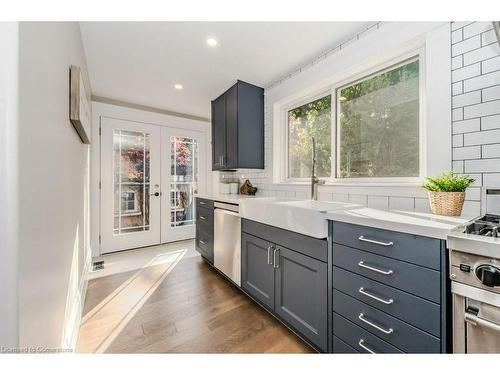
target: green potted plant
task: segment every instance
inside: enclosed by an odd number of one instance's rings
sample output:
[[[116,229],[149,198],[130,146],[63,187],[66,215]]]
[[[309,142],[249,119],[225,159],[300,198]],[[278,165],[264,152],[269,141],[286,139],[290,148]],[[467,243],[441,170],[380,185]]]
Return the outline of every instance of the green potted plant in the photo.
[[[460,216],[461,214],[465,197],[465,191],[475,180],[467,176],[460,176],[450,170],[449,172],[445,172],[435,177],[430,177],[426,178],[427,183],[422,187],[428,191],[429,200],[432,213],[439,215],[454,216]]]

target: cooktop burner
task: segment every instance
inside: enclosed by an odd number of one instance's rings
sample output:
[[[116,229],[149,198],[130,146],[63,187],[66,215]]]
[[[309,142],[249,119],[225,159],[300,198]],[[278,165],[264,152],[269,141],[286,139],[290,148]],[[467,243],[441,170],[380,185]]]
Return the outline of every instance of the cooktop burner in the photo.
[[[500,215],[487,214],[487,215],[475,220],[466,226],[465,233],[472,234],[489,237],[500,237]]]

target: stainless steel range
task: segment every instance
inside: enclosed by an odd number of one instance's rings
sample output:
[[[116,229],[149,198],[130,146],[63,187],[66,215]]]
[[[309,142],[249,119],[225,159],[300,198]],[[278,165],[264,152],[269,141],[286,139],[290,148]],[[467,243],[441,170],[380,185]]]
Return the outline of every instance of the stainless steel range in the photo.
[[[458,353],[500,353],[500,189],[483,188],[482,206],[483,216],[476,219],[457,228],[448,236],[447,243],[450,253],[450,273],[453,302],[453,352]]]

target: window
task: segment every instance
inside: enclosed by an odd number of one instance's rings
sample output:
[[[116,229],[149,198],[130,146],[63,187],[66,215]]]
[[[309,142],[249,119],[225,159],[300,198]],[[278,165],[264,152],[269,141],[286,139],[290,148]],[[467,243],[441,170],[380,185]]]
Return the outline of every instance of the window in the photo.
[[[419,95],[419,60],[414,58],[397,66],[337,89],[337,178],[376,178],[419,177],[420,172],[419,153],[419,114],[420,110]]]
[[[126,192],[122,192],[122,212],[133,212],[137,210],[136,206],[137,204],[135,192],[131,191],[124,191]]]
[[[331,177],[331,94],[287,111],[288,135],[288,179],[303,179],[311,176],[312,160],[312,146],[311,137],[315,137],[317,154],[316,173],[319,177]]]

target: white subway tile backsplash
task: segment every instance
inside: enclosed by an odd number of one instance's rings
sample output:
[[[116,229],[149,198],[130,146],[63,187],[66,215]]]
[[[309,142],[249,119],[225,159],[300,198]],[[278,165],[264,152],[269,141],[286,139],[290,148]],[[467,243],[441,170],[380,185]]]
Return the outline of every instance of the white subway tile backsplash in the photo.
[[[452,146],[455,147],[462,147],[463,145],[463,135],[461,134],[455,134],[457,135],[453,135],[452,140]]]
[[[452,95],[458,95],[463,93],[463,81],[459,81],[452,84]]]
[[[490,187],[500,187],[500,173],[484,173],[483,176],[483,186]]]
[[[467,119],[491,115],[500,114],[500,100],[491,101],[483,103],[470,106],[464,107],[464,118]]]
[[[453,108],[462,107],[479,103],[481,102],[481,91],[480,90],[458,95],[454,96],[452,99],[452,106]]]
[[[482,158],[500,158],[500,144],[491,144],[489,145],[482,145]]]
[[[491,22],[475,22],[473,23],[468,25],[463,28],[463,38],[466,39],[476,35],[480,34],[493,28],[493,26]]]
[[[472,187],[481,187],[482,185],[482,175],[481,173],[471,174],[473,173],[470,173],[466,174],[460,174],[463,176],[467,176],[474,179],[475,180],[471,186]]]
[[[456,56],[481,47],[481,39],[480,35],[476,35],[476,36],[466,39],[460,42],[453,45],[452,46],[452,56]]]
[[[465,199],[468,200],[474,200],[479,201],[481,198],[481,188],[479,187],[471,187],[466,190],[466,195]]]
[[[500,128],[500,114],[498,115],[489,116],[481,118],[481,129],[484,130],[492,129],[496,129]]]
[[[350,203],[354,203],[364,205],[366,206],[367,204],[367,195],[352,194],[348,194],[348,198]]]
[[[499,173],[500,171],[500,159],[482,159],[478,160],[465,160],[465,173],[484,173],[488,172]]]
[[[464,161],[453,161],[452,164],[452,170],[456,173],[464,173]]]
[[[480,120],[481,119],[477,118],[476,119],[472,119],[460,121],[453,122],[452,129],[453,133],[456,134],[461,133],[465,133],[479,131],[481,130],[480,125]]]
[[[463,55],[463,64],[466,65],[472,64],[486,59],[500,55],[500,48],[497,42],[496,44],[491,44],[475,50],[469,52]]]
[[[463,120],[463,108],[457,108],[452,110],[452,120],[454,121],[458,121]]]
[[[321,201],[332,201],[332,194],[331,192],[323,191],[319,191],[318,194],[318,199]]]
[[[457,56],[452,58],[451,65],[452,63],[452,70],[454,70],[462,67],[463,65],[463,55],[459,55]]]
[[[389,197],[389,206],[391,210],[415,211],[415,199],[412,197]]]
[[[498,70],[500,70],[500,56],[498,56],[486,60],[481,62],[482,70],[483,74]]]
[[[464,146],[479,145],[498,143],[500,143],[500,129],[496,129],[494,130],[490,130],[471,133],[464,134]]]
[[[500,99],[500,83],[499,85],[483,89],[482,92],[482,101],[488,101],[493,100]]]
[[[415,198],[415,211],[417,212],[430,213],[431,211],[429,202],[427,198]]]
[[[463,88],[464,92],[467,92],[484,88],[489,87],[500,84],[500,71],[496,71],[490,73],[484,74],[480,76],[472,78],[465,80],[463,84]]]
[[[473,217],[479,216],[481,212],[481,205],[479,201],[465,201],[464,204],[462,212],[462,216]]]
[[[332,201],[339,202],[349,202],[349,199],[348,194],[336,193],[332,193]]]
[[[473,21],[455,21],[451,23],[451,30],[453,31],[466,26],[473,23]]]
[[[481,158],[481,146],[473,146],[469,147],[465,147],[453,148],[453,160],[457,160],[476,159]]]
[[[370,196],[369,194],[367,201],[367,207],[376,209],[387,210],[389,209],[389,197],[385,196]]]
[[[477,76],[481,74],[481,63],[471,65],[467,66],[452,71],[452,82],[455,82],[463,80],[469,78]]]
[[[495,30],[492,29],[483,33],[481,36],[482,40],[481,39],[482,46],[485,46],[492,43],[496,43],[497,41],[496,37]]]
[[[463,29],[459,29],[454,31],[451,33],[451,38],[452,44],[454,44],[463,40]]]

